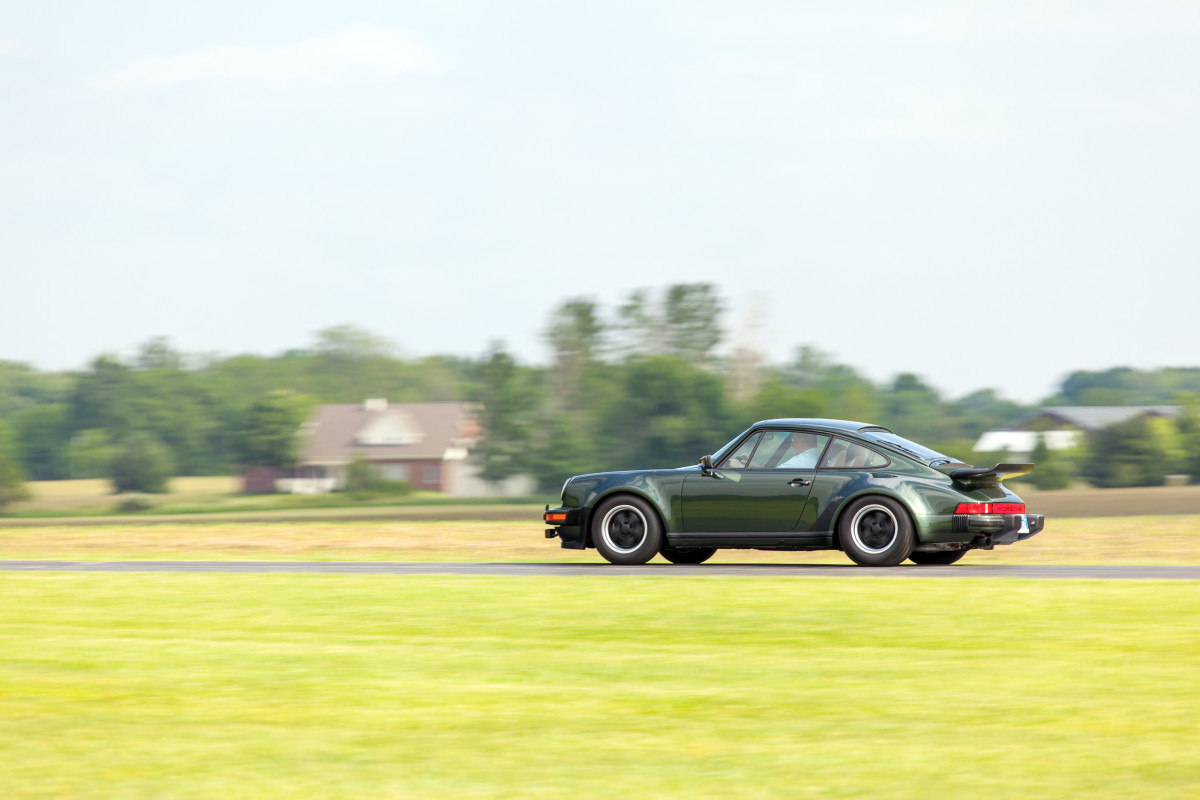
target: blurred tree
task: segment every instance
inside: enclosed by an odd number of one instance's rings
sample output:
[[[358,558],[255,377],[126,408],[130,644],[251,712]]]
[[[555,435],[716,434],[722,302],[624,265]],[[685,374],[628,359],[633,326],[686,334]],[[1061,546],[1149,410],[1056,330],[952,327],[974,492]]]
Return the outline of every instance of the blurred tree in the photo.
[[[67,450],[70,441],[69,430],[68,407],[63,404],[48,404],[29,407],[15,414],[11,421],[17,434],[21,459],[27,473],[35,480],[54,480],[68,477]]]
[[[749,412],[741,414],[741,421],[746,426],[758,420],[784,418],[822,417],[827,414],[825,406],[825,395],[817,389],[809,387],[805,388],[790,386],[777,376],[773,376],[765,381],[759,391],[751,400]]]
[[[54,373],[41,373],[31,366],[24,363],[0,360],[0,419],[6,419],[23,409],[39,405],[63,402],[70,390],[71,379],[69,375]]]
[[[116,493],[134,492],[151,493],[166,493],[173,468],[169,450],[152,435],[144,432],[130,433],[120,444],[112,462],[112,482]]]
[[[1035,447],[1029,459],[1036,467],[1027,479],[1032,485],[1041,490],[1056,490],[1068,488],[1075,476],[1073,465],[1068,457],[1048,447],[1045,434],[1039,433]]]
[[[1182,456],[1180,471],[1190,476],[1192,483],[1200,482],[1200,394],[1192,392],[1182,392],[1178,397],[1178,403],[1183,407],[1178,423]]]
[[[137,368],[143,370],[160,370],[179,371],[185,368],[185,359],[183,355],[172,347],[168,338],[160,336],[152,338],[141,345],[136,362]]]
[[[4,420],[0,420],[0,511],[12,503],[29,498],[29,494],[25,486],[25,475],[17,451],[17,442],[11,425]]]
[[[112,463],[117,451],[106,429],[89,429],[78,432],[72,436],[67,448],[67,477],[77,479],[108,478],[112,476]]]
[[[720,318],[724,309],[714,286],[707,283],[690,284],[674,284],[667,289],[664,307],[666,352],[694,363],[705,363],[711,358],[713,350],[723,337]]]
[[[531,432],[536,412],[532,387],[528,374],[521,369],[500,342],[495,342],[479,370],[480,384],[477,400],[482,404],[481,421],[485,437],[475,453],[481,460],[481,477],[489,482],[498,483],[510,477],[524,473],[530,468]]]
[[[82,430],[103,428],[118,436],[122,435],[131,429],[133,420],[130,404],[134,391],[131,371],[116,356],[102,355],[93,360],[89,370],[78,376],[71,399],[71,431],[76,432]]]
[[[313,406],[312,399],[286,390],[277,390],[265,394],[249,407],[238,431],[236,450],[238,462],[245,466],[265,466],[286,469],[294,468],[298,453],[300,427]]]
[[[1171,470],[1170,457],[1146,416],[1139,416],[1095,433],[1089,437],[1089,455],[1083,469],[1083,476],[1096,486],[1103,488],[1161,485]]]
[[[625,366],[623,391],[606,411],[602,427],[605,433],[602,456],[607,469],[660,467],[675,467],[696,462],[701,455],[712,453],[737,433],[735,419],[725,399],[721,378],[678,356],[641,356],[630,360]]]
[[[879,393],[871,382],[859,374],[851,367],[833,362],[828,354],[814,347],[806,345],[798,349],[792,362],[780,369],[778,374],[788,385],[814,390],[821,398],[822,412],[832,417],[878,424],[880,418]]]
[[[918,441],[935,441],[942,438],[942,404],[936,391],[922,382],[920,378],[910,373],[902,373],[896,377],[890,389],[882,394],[882,424],[908,438]]]
[[[546,337],[554,353],[553,379],[559,408],[578,409],[582,406],[585,376],[602,353],[605,327],[600,318],[596,304],[588,299],[579,298],[563,302],[553,313]]]
[[[595,471],[598,467],[596,443],[574,415],[563,413],[551,413],[540,422],[536,430],[541,434],[531,464],[531,473],[537,481],[539,489],[546,491],[557,490],[569,476]]]
[[[724,336],[720,321],[723,306],[714,286],[706,283],[676,284],[668,287],[661,302],[655,302],[647,290],[641,289],[631,292],[625,304],[619,308],[620,328],[624,334],[626,351],[630,355],[674,355],[694,363],[710,363],[714,349]]]

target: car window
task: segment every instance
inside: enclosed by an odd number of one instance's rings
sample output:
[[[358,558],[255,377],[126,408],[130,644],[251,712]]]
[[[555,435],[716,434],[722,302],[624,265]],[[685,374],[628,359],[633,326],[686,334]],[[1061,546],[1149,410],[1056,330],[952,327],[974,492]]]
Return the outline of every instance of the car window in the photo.
[[[762,435],[763,434],[757,433],[750,437],[738,447],[719,466],[719,468],[726,469],[744,469],[750,461],[751,456]]]
[[[821,468],[876,468],[884,466],[889,462],[884,456],[860,445],[841,439],[836,439],[828,449],[820,464]]]
[[[749,468],[760,469],[815,469],[821,454],[829,440],[828,436],[799,431],[767,431],[752,459]]]

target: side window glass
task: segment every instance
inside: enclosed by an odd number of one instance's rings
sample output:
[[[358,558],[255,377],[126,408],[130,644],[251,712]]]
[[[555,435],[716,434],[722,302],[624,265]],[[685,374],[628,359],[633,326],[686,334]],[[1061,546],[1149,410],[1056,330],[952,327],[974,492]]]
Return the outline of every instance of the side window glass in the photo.
[[[770,468],[780,459],[789,433],[784,431],[766,431],[763,435],[763,439],[749,466],[754,469]]]
[[[764,465],[766,468],[785,469],[815,469],[823,451],[830,438],[829,436],[799,431],[781,432],[782,440],[776,451]],[[754,460],[758,461],[757,453]]]
[[[744,442],[717,467],[722,469],[745,469],[762,435],[757,433]]]
[[[821,468],[847,469],[858,468],[875,468],[887,465],[887,459],[879,453],[857,444],[838,439],[830,447],[821,463]]]

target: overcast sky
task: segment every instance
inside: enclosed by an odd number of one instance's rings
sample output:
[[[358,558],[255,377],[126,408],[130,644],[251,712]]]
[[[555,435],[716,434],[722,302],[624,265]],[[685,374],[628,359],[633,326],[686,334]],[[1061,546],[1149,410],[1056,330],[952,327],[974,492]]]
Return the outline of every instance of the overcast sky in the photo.
[[[52,369],[80,368],[102,350],[128,354],[149,337],[165,334],[184,352],[272,353],[309,344],[319,328],[349,322],[390,338],[407,354],[480,354],[498,338],[529,363],[548,359],[542,336],[549,311],[565,298],[588,294],[611,308],[633,288],[713,281],[728,301],[727,327],[778,362],[810,343],[879,380],[910,370],[953,397],[989,385],[1020,401],[1043,397],[1072,368],[1200,366],[1200,4],[1193,2],[628,2],[380,2],[32,3],[0,0],[0,357]]]

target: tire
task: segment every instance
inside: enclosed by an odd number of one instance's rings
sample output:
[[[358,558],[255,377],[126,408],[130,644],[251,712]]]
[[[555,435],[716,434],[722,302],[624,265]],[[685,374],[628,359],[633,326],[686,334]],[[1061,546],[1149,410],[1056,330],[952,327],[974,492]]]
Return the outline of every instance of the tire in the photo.
[[[911,556],[915,542],[914,527],[905,509],[895,500],[879,496],[869,496],[854,501],[842,513],[839,523],[839,537],[842,548],[851,559],[860,566],[883,567],[897,566]]]
[[[955,563],[965,556],[967,551],[965,548],[961,550],[946,550],[927,552],[922,552],[914,551],[909,555],[909,559],[919,565],[949,565]]]
[[[662,557],[674,564],[699,564],[705,562],[715,554],[716,548],[699,547],[678,549],[668,546],[664,546],[661,551]]]
[[[629,565],[645,564],[660,552],[663,541],[662,526],[656,511],[647,501],[633,495],[618,495],[606,499],[598,505],[592,515],[592,537],[595,547],[605,559],[614,564]]]

